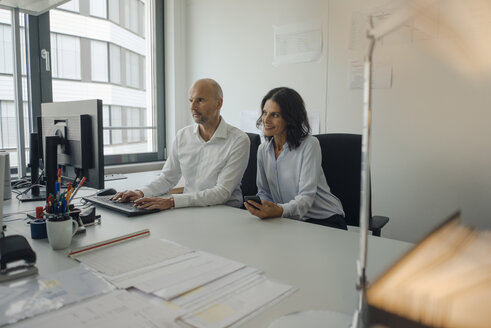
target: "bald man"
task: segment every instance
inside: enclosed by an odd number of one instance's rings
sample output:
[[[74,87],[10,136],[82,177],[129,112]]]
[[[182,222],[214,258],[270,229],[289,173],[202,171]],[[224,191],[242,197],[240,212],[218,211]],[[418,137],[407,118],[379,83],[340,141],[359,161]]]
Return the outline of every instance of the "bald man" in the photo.
[[[156,180],[142,188],[132,191],[119,192],[111,199],[123,202],[133,201],[138,208],[165,210],[174,207],[206,206],[220,204],[224,204],[236,207],[240,207],[243,201],[240,186],[241,179],[248,163],[250,142],[248,136],[240,130],[226,123],[220,114],[223,101],[223,94],[220,85],[212,79],[202,79],[195,82],[189,91],[190,110],[195,123],[178,131],[169,156],[160,175]],[[180,181],[182,175],[186,181],[183,194],[164,196]]]

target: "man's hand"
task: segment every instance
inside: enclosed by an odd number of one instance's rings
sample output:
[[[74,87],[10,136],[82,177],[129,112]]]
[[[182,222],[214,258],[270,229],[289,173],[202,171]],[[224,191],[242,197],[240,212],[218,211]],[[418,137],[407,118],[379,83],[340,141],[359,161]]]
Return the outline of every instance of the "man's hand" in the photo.
[[[144,197],[138,199],[134,201],[134,206],[141,209],[154,210],[152,209],[165,210],[174,207],[174,201],[173,197]]]
[[[262,219],[276,217],[281,217],[283,212],[283,208],[272,202],[264,200],[262,200],[262,204],[249,200],[248,202],[244,202],[244,205],[249,212],[254,215]]]
[[[110,198],[110,200],[119,200],[119,202],[125,202],[134,201],[143,197],[144,195],[142,191],[138,190],[133,191],[127,190],[124,191],[116,193],[113,197]]]

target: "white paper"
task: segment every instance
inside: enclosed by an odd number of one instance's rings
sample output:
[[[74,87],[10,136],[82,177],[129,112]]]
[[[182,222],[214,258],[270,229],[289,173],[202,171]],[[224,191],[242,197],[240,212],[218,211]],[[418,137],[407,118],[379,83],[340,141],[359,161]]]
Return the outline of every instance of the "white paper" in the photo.
[[[10,285],[10,291],[6,292],[4,288],[0,288],[0,326],[4,324],[16,322],[21,319],[27,318],[42,313],[58,309],[66,305],[78,302],[82,300],[108,292],[115,289],[103,279],[81,265],[78,267],[48,275],[41,275],[34,279],[30,279],[22,280]]]
[[[381,61],[377,62],[372,62],[372,89],[390,89],[392,86],[392,65],[387,61]],[[350,89],[362,89],[364,81],[364,64],[363,60],[355,59],[351,59],[349,63],[349,69],[348,84]]]
[[[293,287],[263,278],[248,285],[237,291],[217,301],[212,303],[205,308],[188,315],[183,316],[181,320],[194,327],[207,328],[218,328],[227,327],[240,323],[244,320],[278,301],[293,292]]]
[[[118,291],[84,302],[41,316],[27,320],[14,327],[21,328],[26,327],[47,328],[59,327],[82,328],[105,328],[109,327],[128,328],[176,328],[180,327],[163,311],[164,307],[153,304],[136,294],[123,291]]]
[[[164,267],[154,271],[143,274],[139,282],[135,283],[134,287],[147,293],[152,293],[166,300],[170,300],[193,289],[220,278],[242,268],[246,265],[211,254],[202,252],[198,252],[200,256],[189,260]]]
[[[366,30],[368,26],[368,18],[366,14],[359,12],[352,12],[351,23],[349,43],[349,50],[356,51],[363,50],[367,48],[368,42],[366,36]]]
[[[163,262],[152,265],[145,267],[126,273],[116,276],[103,276],[110,282],[117,287],[123,289],[133,287],[140,282],[145,281],[146,277],[145,273],[152,275],[150,272],[158,270],[163,267],[173,265],[180,262],[186,261],[192,258],[199,256],[197,252],[191,252],[186,254],[163,261]]]
[[[314,22],[308,22],[278,26],[274,26],[274,58],[273,65],[278,66],[278,65],[305,62],[312,62],[317,60],[321,57],[322,51],[322,24],[319,20]]]
[[[191,249],[178,245],[172,242],[144,237],[119,244],[103,248],[87,253],[83,253],[72,256],[77,260],[108,276],[114,276],[130,272],[151,265],[191,252]]]
[[[242,281],[249,282],[249,278],[257,279],[260,275],[260,271],[258,269],[250,267],[244,267],[244,268],[229,274],[217,280],[216,280],[173,299],[171,302],[181,307],[189,308],[195,304],[211,300],[218,295],[225,295],[236,288],[233,286],[240,284]]]

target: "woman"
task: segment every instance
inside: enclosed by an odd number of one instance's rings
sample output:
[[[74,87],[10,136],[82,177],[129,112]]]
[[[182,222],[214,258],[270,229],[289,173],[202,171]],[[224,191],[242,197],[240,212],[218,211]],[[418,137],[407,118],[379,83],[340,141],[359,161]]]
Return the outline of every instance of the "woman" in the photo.
[[[259,146],[257,158],[257,178],[258,194],[262,202],[247,201],[244,205],[250,213],[260,218],[279,217],[285,217],[347,230],[341,202],[331,193],[321,166],[322,155],[318,140],[310,135],[310,128],[304,103],[300,95],[293,89],[282,87],[271,90],[263,99],[261,103],[262,114],[257,121],[258,128],[262,127],[266,141]]]

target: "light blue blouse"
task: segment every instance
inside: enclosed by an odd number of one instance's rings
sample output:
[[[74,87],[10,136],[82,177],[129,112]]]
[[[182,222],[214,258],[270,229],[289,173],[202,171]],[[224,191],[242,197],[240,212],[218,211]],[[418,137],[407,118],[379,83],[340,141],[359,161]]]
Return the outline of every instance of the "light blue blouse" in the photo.
[[[258,196],[263,200],[268,200],[276,203],[283,208],[282,217],[290,218],[304,221],[308,219],[324,219],[336,214],[344,216],[344,212],[340,200],[331,193],[321,166],[322,156],[318,139],[307,135],[296,149],[292,150],[285,144],[282,151],[277,160],[274,155],[274,140],[264,142],[259,146],[257,160],[257,176]]]

